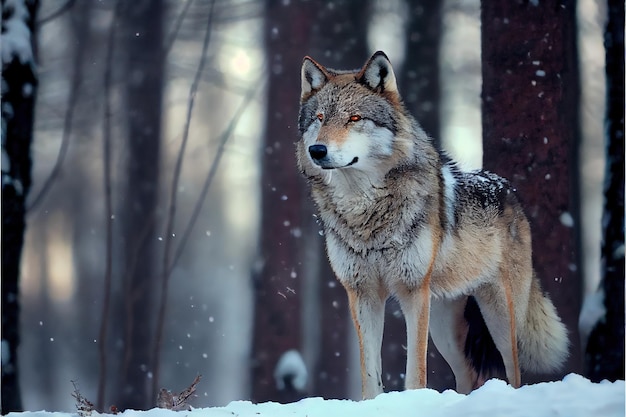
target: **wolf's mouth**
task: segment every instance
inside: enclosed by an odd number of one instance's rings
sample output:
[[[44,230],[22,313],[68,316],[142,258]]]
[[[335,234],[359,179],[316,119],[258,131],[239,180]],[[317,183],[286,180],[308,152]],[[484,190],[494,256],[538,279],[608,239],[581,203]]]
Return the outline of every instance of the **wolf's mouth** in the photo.
[[[337,169],[345,168],[353,165],[358,162],[358,157],[354,157],[351,162],[343,166],[337,167],[328,166],[324,166],[320,165],[321,168],[326,170]]]

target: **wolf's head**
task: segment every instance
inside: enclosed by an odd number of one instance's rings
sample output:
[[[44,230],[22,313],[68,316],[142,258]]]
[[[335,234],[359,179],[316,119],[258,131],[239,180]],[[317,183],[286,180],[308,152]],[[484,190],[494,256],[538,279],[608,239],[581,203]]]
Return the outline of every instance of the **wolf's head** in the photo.
[[[339,71],[326,68],[319,64],[309,57],[304,58],[301,75],[302,79],[301,106],[299,117],[299,129],[303,140],[299,144],[299,155],[301,166],[305,157],[312,163],[311,169],[373,171],[391,160],[401,159],[411,152],[411,140],[407,138],[407,132],[413,128],[414,121],[405,110],[398,92],[395,75],[390,62],[386,55],[379,51],[374,54],[359,71]]]

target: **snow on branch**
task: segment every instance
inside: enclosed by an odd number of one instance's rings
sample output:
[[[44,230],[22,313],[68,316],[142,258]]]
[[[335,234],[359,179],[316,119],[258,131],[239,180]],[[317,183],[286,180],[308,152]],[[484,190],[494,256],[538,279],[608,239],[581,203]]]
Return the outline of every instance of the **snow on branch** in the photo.
[[[308,376],[307,368],[302,357],[298,351],[294,349],[285,352],[280,358],[274,370],[274,378],[276,382],[278,390],[284,390],[292,387],[298,391],[302,392],[305,390]]]
[[[9,64],[16,56],[23,65],[33,61],[33,54],[31,42],[31,32],[27,24],[27,22],[30,16],[24,0],[7,0],[3,2],[2,8],[3,22],[2,21],[3,30],[0,39],[0,43],[2,46],[2,59],[3,65]]]

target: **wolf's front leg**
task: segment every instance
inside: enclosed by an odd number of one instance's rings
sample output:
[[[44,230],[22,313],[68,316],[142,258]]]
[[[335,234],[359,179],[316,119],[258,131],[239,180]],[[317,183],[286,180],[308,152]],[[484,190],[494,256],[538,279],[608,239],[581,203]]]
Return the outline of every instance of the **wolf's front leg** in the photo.
[[[384,311],[386,296],[382,295],[379,291],[365,292],[352,288],[346,287],[348,295],[350,308],[359,341],[363,399],[370,399],[375,397],[383,391],[382,378],[381,351],[384,323]]]
[[[426,388],[427,378],[427,356],[428,334],[430,307],[430,292],[428,282],[422,284],[419,288],[408,290],[398,294],[399,302],[405,317],[407,332],[407,363],[405,385],[407,389]]]

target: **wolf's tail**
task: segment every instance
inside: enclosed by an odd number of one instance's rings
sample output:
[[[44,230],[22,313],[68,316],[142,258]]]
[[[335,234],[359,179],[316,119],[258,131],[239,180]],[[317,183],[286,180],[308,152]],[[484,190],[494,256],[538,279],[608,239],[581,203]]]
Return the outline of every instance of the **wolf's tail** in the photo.
[[[558,370],[567,358],[569,344],[567,330],[559,317],[553,304],[548,296],[542,292],[537,276],[533,276],[530,291],[528,310],[525,325],[518,329],[518,340],[520,367],[526,371],[547,373]]]
[[[548,296],[542,292],[538,278],[533,275],[530,291],[526,318],[516,321],[523,324],[517,327],[518,354],[521,370],[537,373],[547,373],[558,370],[567,358],[569,345],[566,328],[557,314],[554,306]],[[464,313],[464,317],[468,325],[468,332],[465,344],[465,355],[476,372],[479,381],[484,381],[493,377],[505,378],[504,363],[484,320],[479,307],[474,297],[470,296],[467,301]]]

